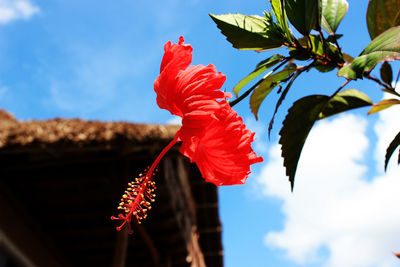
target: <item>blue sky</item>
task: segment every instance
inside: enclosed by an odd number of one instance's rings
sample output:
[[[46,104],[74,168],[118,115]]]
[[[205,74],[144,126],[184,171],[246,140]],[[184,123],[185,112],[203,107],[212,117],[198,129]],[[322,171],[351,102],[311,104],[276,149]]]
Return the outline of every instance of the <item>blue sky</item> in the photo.
[[[213,64],[228,77],[223,89],[228,91],[260,61],[270,56],[272,52],[237,51],[224,39],[207,13],[222,14],[228,13],[259,14],[270,8],[266,0],[242,1],[181,0],[145,1],[41,0],[0,0],[0,107],[10,111],[19,119],[45,119],[57,117],[152,123],[167,123],[173,118],[168,112],[157,107],[152,83],[158,75],[164,44],[169,40],[176,42],[181,34],[194,48],[193,64]],[[286,110],[294,99],[308,94],[319,93],[330,94],[344,82],[344,78],[337,78],[335,72],[323,75],[314,70],[296,81],[277,117],[275,126],[269,142],[265,132],[278,95],[273,95],[260,109],[258,123],[250,113],[247,99],[234,107],[252,130],[257,132],[257,140],[253,148],[266,159],[264,163],[255,165],[246,185],[220,188],[221,213],[225,259],[225,267],[255,266],[399,266],[391,252],[400,250],[400,214],[396,205],[400,200],[393,188],[399,188],[399,168],[392,161],[387,174],[382,174],[383,150],[399,130],[395,109],[366,118],[364,109],[319,123],[306,144],[300,163],[294,193],[290,194],[290,187],[284,174],[277,144],[277,133]],[[345,34],[340,43],[349,54],[356,56],[370,41],[365,23],[366,1],[349,0],[349,10],[337,32]],[[367,81],[352,82],[348,87],[362,89],[376,101],[382,97],[376,85]]]

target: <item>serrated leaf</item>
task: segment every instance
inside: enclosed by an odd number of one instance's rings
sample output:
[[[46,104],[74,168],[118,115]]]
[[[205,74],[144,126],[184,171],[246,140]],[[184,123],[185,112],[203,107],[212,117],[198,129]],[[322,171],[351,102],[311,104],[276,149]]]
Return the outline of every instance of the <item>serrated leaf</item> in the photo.
[[[392,68],[388,62],[384,62],[381,67],[380,71],[380,75],[382,80],[383,81],[388,84],[391,85],[393,78]]]
[[[227,39],[235,48],[245,50],[265,50],[279,48],[284,44],[283,33],[273,24],[267,24],[264,18],[257,16],[250,16],[239,14],[235,14],[217,15],[209,14],[210,16]]]
[[[348,8],[348,4],[346,0],[322,0],[322,12],[321,25],[329,34],[334,35],[340,23],[344,16],[347,12]]]
[[[355,58],[351,64],[346,65],[339,70],[338,75],[344,77],[348,79],[353,79],[362,78],[364,73],[372,70],[379,62],[386,61],[391,61],[400,59],[400,26],[396,26],[389,29],[374,39],[362,52],[357,58]]]
[[[250,107],[252,112],[257,120],[258,120],[258,111],[261,104],[269,93],[282,81],[286,79],[295,71],[296,71],[296,67],[288,67],[290,68],[286,68],[281,71],[277,72],[277,73],[267,77],[256,87],[252,94],[250,98]]]
[[[302,150],[308,135],[311,129],[316,121],[338,113],[364,106],[371,105],[371,100],[363,93],[357,90],[349,89],[341,92],[331,97],[324,95],[313,95],[307,96],[296,101],[290,109],[283,123],[283,126],[280,132],[280,138],[279,142],[282,146],[282,155],[284,159],[284,165],[286,168],[286,173],[291,183],[291,187],[293,191],[295,174],[300,156]]]
[[[333,115],[350,110],[362,107],[369,106],[373,104],[371,100],[367,95],[360,91],[355,89],[347,89],[340,92],[335,95],[328,101],[326,105],[320,113],[317,119],[324,119]]]
[[[299,32],[305,36],[309,34],[312,29],[320,29],[321,7],[322,9],[321,0],[285,0],[285,10],[288,18],[290,22],[297,30]]]
[[[292,191],[293,191],[295,175],[300,155],[308,135],[315,122],[318,118],[321,111],[329,100],[329,97],[324,95],[310,95],[296,101],[289,110],[279,134],[280,134],[280,138],[279,143],[281,144],[282,154],[284,161],[284,165],[286,168],[286,174],[289,178]]]
[[[387,149],[385,157],[385,171],[387,170],[387,166],[391,157],[393,153],[400,144],[400,131],[392,141]],[[398,161],[400,165],[400,153],[399,155],[399,159]]]
[[[254,71],[244,78],[237,84],[234,86],[233,90],[236,96],[237,96],[241,89],[245,86],[255,78],[265,71],[284,59],[285,57],[279,54],[276,54],[260,62],[256,67]]]
[[[400,0],[370,0],[367,11],[367,24],[369,33],[372,40],[377,36],[394,26],[400,25]]]
[[[270,4],[271,2],[272,11],[278,23],[278,24],[284,33],[285,37],[289,44],[293,44],[293,37],[288,25],[286,13],[284,8],[283,7],[283,0],[269,0]]]
[[[382,100],[376,104],[373,105],[373,106],[368,113],[368,115],[379,112],[388,108],[394,105],[396,105],[400,104],[400,100],[396,99],[386,99]]]

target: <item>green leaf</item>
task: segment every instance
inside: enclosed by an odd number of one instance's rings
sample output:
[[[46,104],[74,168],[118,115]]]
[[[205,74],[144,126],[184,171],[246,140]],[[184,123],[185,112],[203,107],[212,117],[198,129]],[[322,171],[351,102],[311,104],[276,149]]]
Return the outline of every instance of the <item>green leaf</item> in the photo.
[[[307,48],[309,48],[311,44],[311,50],[313,54],[321,56],[324,55],[324,48],[320,38],[318,37],[320,36],[310,35],[309,36],[300,38],[298,40],[302,47]]]
[[[250,16],[239,14],[235,14],[217,15],[209,14],[223,34],[227,37],[227,39],[235,48],[245,50],[265,50],[279,48],[284,44],[285,40],[283,37],[283,33],[278,26],[258,16]]]
[[[348,8],[348,4],[346,0],[322,0],[322,12],[321,25],[329,34],[334,35],[337,29],[339,24],[347,12]]]
[[[292,25],[303,35],[308,35],[312,29],[320,29],[321,7],[321,0],[284,0],[285,8],[287,16]]]
[[[389,85],[391,85],[391,84],[393,80],[393,76],[392,69],[389,63],[388,62],[384,62],[381,67],[380,71],[380,75],[382,80],[383,81]]]
[[[280,134],[280,138],[279,143],[281,144],[282,154],[284,161],[284,165],[286,168],[286,174],[289,178],[292,191],[293,191],[295,175],[300,155],[308,135],[315,122],[318,118],[321,111],[329,100],[329,97],[324,95],[310,95],[296,101],[289,110],[279,134]]]
[[[269,93],[278,85],[284,80],[288,78],[295,70],[296,72],[296,68],[295,66],[291,66],[291,67],[283,69],[283,70],[265,78],[263,80],[255,89],[252,94],[250,98],[250,107],[252,112],[255,116],[256,120],[258,120],[258,111],[261,104]]]
[[[279,54],[276,54],[260,62],[256,67],[254,71],[240,81],[233,89],[234,92],[237,97],[241,89],[245,86],[255,78],[265,71],[284,59],[285,57]]]
[[[379,112],[388,108],[394,105],[396,105],[400,104],[400,100],[396,99],[386,99],[382,100],[376,104],[373,105],[373,106],[368,113],[368,115]]]
[[[387,166],[390,159],[393,153],[400,144],[400,131],[392,141],[387,149],[385,157],[385,171],[387,170]],[[399,153],[399,158],[398,162],[400,165],[400,155]]]
[[[333,115],[353,109],[362,107],[369,106],[373,104],[371,100],[367,95],[360,91],[355,89],[347,89],[340,92],[335,95],[328,101],[326,105],[320,113],[317,119],[324,119]]]
[[[400,25],[400,0],[370,0],[367,11],[367,24],[369,33],[372,40],[377,36],[394,26]]]
[[[270,1],[272,7],[272,11],[278,23],[278,24],[284,33],[285,37],[289,44],[293,44],[293,37],[288,25],[286,13],[284,8],[283,7],[283,0],[269,0],[269,3]]]
[[[355,58],[351,64],[346,65],[339,70],[338,75],[344,77],[348,79],[353,79],[362,78],[364,73],[372,70],[379,62],[386,61],[391,61],[400,59],[400,26],[396,26],[391,28],[378,36],[367,46],[357,58]]]

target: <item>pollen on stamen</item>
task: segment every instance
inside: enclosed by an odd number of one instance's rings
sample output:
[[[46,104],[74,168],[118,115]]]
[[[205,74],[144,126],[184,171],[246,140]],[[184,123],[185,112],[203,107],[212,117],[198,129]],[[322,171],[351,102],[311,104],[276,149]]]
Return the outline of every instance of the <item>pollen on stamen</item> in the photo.
[[[123,194],[120,202],[117,208],[121,213],[117,216],[111,216],[111,220],[118,220],[122,221],[120,225],[116,228],[119,232],[126,223],[129,228],[129,234],[133,233],[131,225],[132,220],[132,216],[134,216],[139,224],[141,223],[141,220],[146,218],[147,216],[146,212],[151,209],[151,202],[154,202],[156,196],[154,192],[156,188],[155,183],[153,180],[154,175],[157,170],[151,172],[146,170],[145,175],[139,174],[137,178],[135,178],[133,182],[128,183],[128,187]]]

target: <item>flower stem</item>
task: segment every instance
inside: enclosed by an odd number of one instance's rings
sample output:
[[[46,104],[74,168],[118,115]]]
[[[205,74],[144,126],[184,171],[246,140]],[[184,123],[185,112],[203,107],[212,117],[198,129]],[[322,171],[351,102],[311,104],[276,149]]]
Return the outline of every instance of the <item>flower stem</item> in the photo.
[[[149,173],[153,173],[154,170],[158,165],[161,159],[166,153],[169,149],[170,149],[178,142],[178,138],[176,136],[160,153],[155,160],[151,166],[148,172]]]

